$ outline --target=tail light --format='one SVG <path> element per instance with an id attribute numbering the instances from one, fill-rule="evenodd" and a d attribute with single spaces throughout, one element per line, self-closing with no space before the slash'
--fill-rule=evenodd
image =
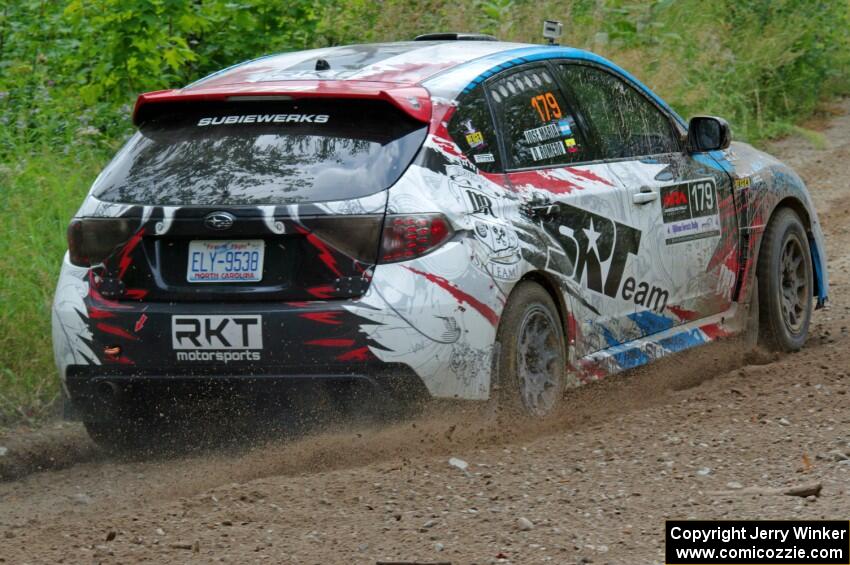
<path id="1" fill-rule="evenodd" d="M 378 250 L 377 245 L 381 232 L 384 216 L 380 215 L 346 216 L 333 216 L 325 217 L 305 218 L 302 223 L 320 239 L 344 254 L 363 263 L 375 264 Z"/>
<path id="2" fill-rule="evenodd" d="M 111 218 L 101 219 L 73 219 L 68 227 L 67 234 L 70 263 L 79 266 L 88 267 L 100 264 L 118 248 L 130 238 L 134 231 L 133 224 L 130 220 Z"/>
<path id="3" fill-rule="evenodd" d="M 378 262 L 385 263 L 402 261 L 422 256 L 434 250 L 448 240 L 452 236 L 453 231 L 447 219 L 441 214 L 425 214 L 399 215 L 389 214 L 385 219 Z"/>

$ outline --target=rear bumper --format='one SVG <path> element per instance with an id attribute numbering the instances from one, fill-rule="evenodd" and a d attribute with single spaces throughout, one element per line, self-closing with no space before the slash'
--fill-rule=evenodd
<path id="1" fill-rule="evenodd" d="M 89 270 L 64 262 L 53 306 L 53 338 L 55 361 L 66 393 L 79 396 L 79 380 L 112 378 L 124 382 L 193 381 L 302 381 L 323 377 L 369 383 L 383 381 L 386 374 L 400 375 L 404 387 L 413 390 L 427 389 L 431 397 L 477 400 L 488 399 L 496 327 L 502 303 L 491 279 L 468 267 L 469 251 L 464 241 L 450 242 L 422 259 L 376 267 L 370 288 L 361 298 L 294 302 L 202 302 L 109 301 L 89 288 Z M 239 320 L 227 326 L 226 338 L 232 347 L 222 350 L 217 337 L 203 336 L 197 348 L 175 334 L 192 326 L 174 321 L 175 317 L 195 317 L 202 328 L 208 322 L 215 333 L 224 317 L 256 318 L 250 328 Z M 251 336 L 244 345 L 241 331 L 246 329 Z M 260 328 L 261 344 L 254 340 Z"/>
<path id="2" fill-rule="evenodd" d="M 428 396 L 423 380 L 406 364 L 381 361 L 370 350 L 375 345 L 360 328 L 367 320 L 351 312 L 353 300 L 289 303 L 194 304 L 190 303 L 109 303 L 85 296 L 85 317 L 67 305 L 57 305 L 54 314 L 61 319 L 84 319 L 84 326 L 74 333 L 58 332 L 77 340 L 74 357 L 64 368 L 64 383 L 72 414 L 89 422 L 150 412 L 150 408 L 169 412 L 205 402 L 212 406 L 230 399 L 246 399 L 242 410 L 285 409 L 293 398 L 308 404 L 328 391 L 342 398 L 379 399 L 386 404 Z M 245 320 L 253 322 L 253 328 L 237 323 Z"/>
<path id="3" fill-rule="evenodd" d="M 95 376 L 149 375 L 176 376 L 214 376 L 321 374 L 370 374 L 383 364 L 373 353 L 371 347 L 375 346 L 360 328 L 371 321 L 351 312 L 357 301 L 349 300 L 284 303 L 215 303 L 110 302 L 85 294 L 77 303 L 57 300 L 54 306 L 54 339 L 58 363 L 68 379 L 76 370 Z"/>
<path id="4" fill-rule="evenodd" d="M 178 413 L 204 407 L 220 407 L 240 402 L 242 415 L 260 414 L 270 410 L 280 412 L 293 407 L 293 402 L 309 405 L 322 399 L 329 393 L 338 403 L 372 405 L 404 404 L 424 401 L 429 395 L 421 380 L 412 370 L 403 365 L 381 364 L 354 370 L 325 373 L 258 373 L 242 370 L 222 371 L 209 367 L 191 374 L 151 370 L 131 370 L 107 366 L 68 366 L 66 379 L 67 401 L 66 418 L 101 422 L 116 417 L 148 416 L 152 411 Z"/>

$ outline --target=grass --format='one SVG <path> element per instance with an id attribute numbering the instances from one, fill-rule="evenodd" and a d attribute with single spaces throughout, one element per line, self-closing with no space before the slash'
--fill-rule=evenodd
<path id="1" fill-rule="evenodd" d="M 53 404 L 58 393 L 56 370 L 53 361 L 50 324 L 51 303 L 62 258 L 66 248 L 65 229 L 107 157 L 103 152 L 82 147 L 71 153 L 57 155 L 46 149 L 30 153 L 26 148 L 0 165 L 0 208 L 4 216 L 0 233 L 0 355 L 0 422 L 13 420 L 38 418 L 46 413 Z"/>

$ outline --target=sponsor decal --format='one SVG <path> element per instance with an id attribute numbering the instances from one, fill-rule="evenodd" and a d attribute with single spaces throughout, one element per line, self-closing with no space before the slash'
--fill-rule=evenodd
<path id="1" fill-rule="evenodd" d="M 486 143 L 484 139 L 483 133 L 476 128 L 471 119 L 466 119 L 460 123 L 463 127 L 465 140 L 470 149 L 482 148 L 486 147 Z"/>
<path id="2" fill-rule="evenodd" d="M 262 317 L 258 315 L 173 315 L 172 320 L 172 346 L 175 351 L 178 361 L 221 361 L 226 363 L 230 361 L 260 361 L 262 346 Z"/>
<path id="3" fill-rule="evenodd" d="M 665 242 L 669 245 L 720 235 L 720 221 L 718 207 L 716 185 L 714 179 L 701 179 L 694 181 L 668 186 L 661 188 L 661 198 L 662 214 L 665 230 Z"/>
<path id="4" fill-rule="evenodd" d="M 638 254 L 642 233 L 638 229 L 577 207 L 559 202 L 546 217 L 542 225 L 560 244 L 567 260 L 560 263 L 568 267 L 561 274 L 570 277 L 590 290 L 612 298 L 619 298 L 660 313 L 665 309 L 669 298 L 669 291 L 631 277 L 624 277 L 625 269 L 629 257 Z"/>
<path id="5" fill-rule="evenodd" d="M 239 124 L 262 123 L 327 123 L 329 120 L 329 115 L 321 114 L 254 114 L 250 115 L 237 115 L 201 118 L 196 126 L 227 125 Z"/>
<path id="6" fill-rule="evenodd" d="M 569 153 L 574 153 L 578 151 L 578 146 L 577 148 L 576 142 L 574 138 L 570 138 L 563 141 Z"/>
<path id="7" fill-rule="evenodd" d="M 177 361 L 216 361 L 226 363 L 236 361 L 260 361 L 260 352 L 254 351 L 203 351 L 196 350 L 192 351 L 176 351 Z"/>
<path id="8" fill-rule="evenodd" d="M 496 161 L 492 153 L 483 153 L 481 154 L 477 154 L 473 156 L 475 163 L 491 163 Z"/>
<path id="9" fill-rule="evenodd" d="M 473 149 L 478 147 L 484 144 L 483 134 L 479 131 L 475 131 L 464 135 L 468 145 Z"/>
<path id="10" fill-rule="evenodd" d="M 466 192 L 470 205 L 470 213 L 474 215 L 480 215 L 496 217 L 493 210 L 492 200 L 487 196 L 479 192 L 467 189 Z"/>
<path id="11" fill-rule="evenodd" d="M 489 217 L 504 217 L 504 212 L 501 208 L 503 202 L 494 191 L 488 191 L 486 185 L 478 175 L 460 166 L 454 165 L 446 165 L 446 172 L 449 178 L 449 190 L 459 203 L 464 204 L 470 215 Z"/>
<path id="12" fill-rule="evenodd" d="M 736 178 L 734 181 L 734 187 L 737 189 L 745 189 L 751 186 L 751 177 L 745 177 L 743 178 Z"/>
<path id="13" fill-rule="evenodd" d="M 475 237 L 485 246 L 488 252 L 488 261 L 508 265 L 516 264 L 520 260 L 519 244 L 519 240 L 514 230 L 507 226 L 496 223 L 480 221 L 475 221 Z M 513 273 L 508 273 L 508 276 L 513 276 Z"/>

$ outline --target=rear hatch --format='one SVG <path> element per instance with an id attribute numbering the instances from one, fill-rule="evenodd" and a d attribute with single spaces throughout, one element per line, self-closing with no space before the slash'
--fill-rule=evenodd
<path id="1" fill-rule="evenodd" d="M 97 181 L 91 196 L 102 202 L 133 205 L 118 219 L 81 219 L 70 231 L 71 252 L 95 265 L 102 260 L 98 279 L 113 283 L 99 285 L 114 299 L 217 301 L 235 298 L 242 300 L 302 300 L 360 296 L 367 289 L 372 266 L 376 263 L 386 207 L 386 190 L 400 178 L 424 141 L 428 127 L 384 100 L 321 99 L 244 101 L 188 102 L 160 103 Z M 101 258 L 91 248 L 102 247 Z"/>

